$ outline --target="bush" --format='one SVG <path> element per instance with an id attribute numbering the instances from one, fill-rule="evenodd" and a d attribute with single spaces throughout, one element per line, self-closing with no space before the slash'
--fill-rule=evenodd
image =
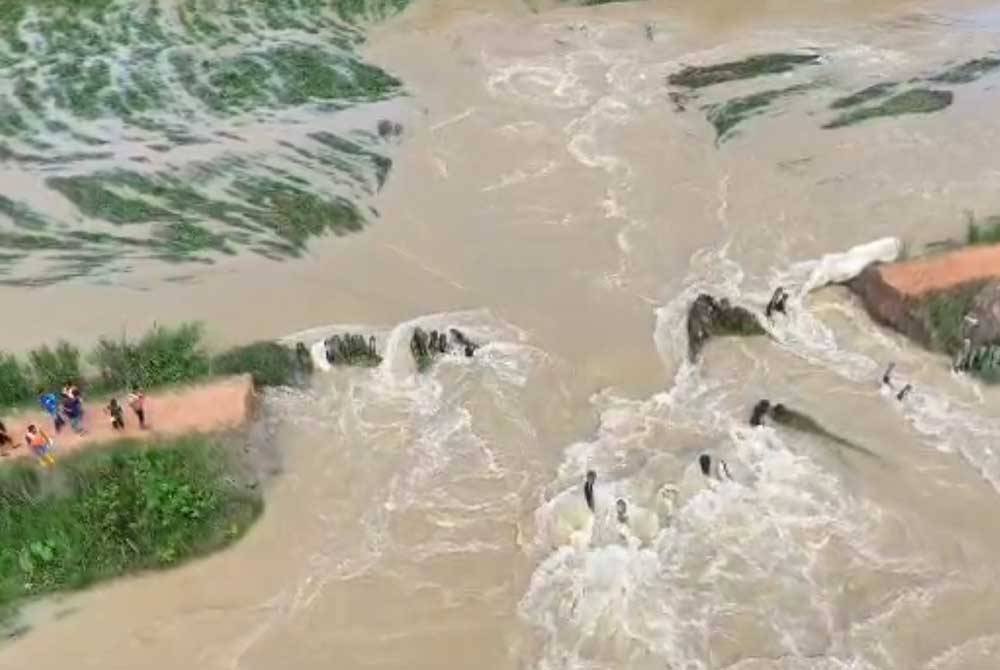
<path id="1" fill-rule="evenodd" d="M 64 341 L 60 341 L 54 350 L 46 346 L 30 351 L 29 356 L 35 385 L 48 389 L 60 388 L 66 380 L 78 381 L 81 377 L 79 349 Z"/>
<path id="2" fill-rule="evenodd" d="M 970 245 L 989 244 L 994 244 L 1000 242 L 1000 216 L 993 216 L 987 217 L 983 223 L 977 223 L 974 215 L 970 212 L 966 212 L 967 224 L 966 242 Z"/>
<path id="3" fill-rule="evenodd" d="M 100 339 L 92 358 L 100 376 L 100 387 L 107 389 L 122 389 L 137 385 L 145 388 L 200 379 L 208 375 L 210 368 L 210 359 L 202 344 L 202 330 L 200 325 L 188 323 L 174 328 L 156 326 L 137 343 L 128 342 L 124 338 L 118 342 L 107 339 Z"/>
<path id="4" fill-rule="evenodd" d="M 14 356 L 0 353 L 0 405 L 15 405 L 30 400 L 34 396 L 30 378 L 26 369 Z"/>
<path id="5" fill-rule="evenodd" d="M 934 347 L 942 351 L 953 355 L 961 349 L 963 322 L 971 307 L 976 294 L 981 287 L 976 285 L 958 290 L 934 295 L 928 298 L 926 305 L 926 313 Z"/>
<path id="6" fill-rule="evenodd" d="M 295 383 L 300 368 L 294 351 L 275 342 L 259 342 L 230 350 L 215 357 L 212 364 L 212 372 L 218 374 L 252 374 L 255 385 L 262 386 L 290 385 Z"/>
<path id="7" fill-rule="evenodd" d="M 166 567 L 228 544 L 241 535 L 262 510 L 262 500 L 228 476 L 230 460 L 224 449 L 211 438 L 199 436 L 177 439 L 153 449 L 140 449 L 136 442 L 123 442 L 109 449 L 84 451 L 61 460 L 57 476 L 40 477 L 37 468 L 20 464 L 1 469 L 0 478 L 0 562 L 0 610 L 27 596 L 86 586 L 93 582 L 143 569 Z"/>

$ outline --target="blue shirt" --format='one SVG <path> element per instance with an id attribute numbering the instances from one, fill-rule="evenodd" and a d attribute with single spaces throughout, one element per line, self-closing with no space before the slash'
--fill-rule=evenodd
<path id="1" fill-rule="evenodd" d="M 40 398 L 40 403 L 44 410 L 52 416 L 56 416 L 58 413 L 59 405 L 59 401 L 57 397 L 54 393 L 48 393 L 42 395 Z"/>

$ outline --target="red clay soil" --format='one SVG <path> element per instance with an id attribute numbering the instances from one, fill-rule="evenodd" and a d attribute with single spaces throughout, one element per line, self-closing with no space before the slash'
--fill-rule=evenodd
<path id="1" fill-rule="evenodd" d="M 965 248 L 932 256 L 878 266 L 878 271 L 883 281 L 901 294 L 909 298 L 913 298 L 979 281 L 1000 278 L 1000 245 L 985 245 Z"/>
<path id="2" fill-rule="evenodd" d="M 27 426 L 32 423 L 40 425 L 56 444 L 55 457 L 85 447 L 109 442 L 125 437 L 157 438 L 195 432 L 212 432 L 240 427 L 249 419 L 253 409 L 254 388 L 250 375 L 223 378 L 202 384 L 146 395 L 145 403 L 147 430 L 141 430 L 134 414 L 125 404 L 125 394 L 117 398 L 125 410 L 125 431 L 114 431 L 111 426 L 111 419 L 103 410 L 108 398 L 85 400 L 84 435 L 75 435 L 67 424 L 59 435 L 55 434 L 51 419 L 41 410 L 20 413 L 5 419 L 8 431 L 18 448 L 11 452 L 10 457 L 33 455 L 24 445 L 24 436 Z"/>

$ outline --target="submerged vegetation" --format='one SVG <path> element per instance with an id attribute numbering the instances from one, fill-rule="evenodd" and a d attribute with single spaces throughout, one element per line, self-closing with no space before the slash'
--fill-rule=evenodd
<path id="1" fill-rule="evenodd" d="M 928 114 L 940 111 L 950 106 L 954 100 L 954 92 L 941 87 L 968 84 L 1000 69 L 1000 57 L 987 55 L 958 64 L 934 75 L 910 79 L 910 88 L 900 91 L 900 81 L 878 82 L 852 93 L 835 98 L 829 105 L 830 109 L 840 113 L 821 127 L 827 129 L 845 128 L 876 118 Z M 784 75 L 789 78 L 804 66 L 820 65 L 823 60 L 820 55 L 811 53 L 769 52 L 731 61 L 701 66 L 687 66 L 667 77 L 667 84 L 675 88 L 668 96 L 677 112 L 684 112 L 692 99 L 702 95 L 701 90 L 716 85 L 754 79 L 768 75 Z M 729 137 L 733 128 L 751 117 L 759 114 L 781 98 L 820 85 L 821 79 L 804 80 L 796 74 L 799 81 L 784 87 L 743 94 L 735 98 L 718 100 L 701 108 L 707 110 L 707 119 L 715 128 L 717 145 Z"/>
<path id="2" fill-rule="evenodd" d="M 4 251 L 0 283 L 29 286 L 58 282 L 73 277 L 128 269 L 133 259 L 207 263 L 245 250 L 278 260 L 298 256 L 315 236 L 356 232 L 365 225 L 364 200 L 384 185 L 391 165 L 373 119 L 369 126 L 334 121 L 337 110 L 389 99 L 403 91 L 399 79 L 361 59 L 356 48 L 364 41 L 363 26 L 404 9 L 407 0 L 251 0 L 239 3 L 187 0 L 176 3 L 130 3 L 123 0 L 85 0 L 68 4 L 44 0 L 0 2 L 0 61 L 5 69 L 7 85 L 0 86 L 0 157 L 41 181 L 69 206 L 69 213 L 42 213 L 43 201 L 0 197 L 0 244 Z M 256 124 L 267 124 L 269 133 L 254 132 Z"/>
<path id="3" fill-rule="evenodd" d="M 868 103 L 886 96 L 890 94 L 899 85 L 895 82 L 883 82 L 865 88 L 853 94 L 838 98 L 831 103 L 830 108 L 836 110 L 849 108 Z"/>
<path id="4" fill-rule="evenodd" d="M 988 74 L 1000 67 L 1000 59 L 993 57 L 982 57 L 967 61 L 929 78 L 931 82 L 950 84 L 960 84 L 971 83 Z"/>
<path id="5" fill-rule="evenodd" d="M 955 95 L 950 91 L 921 88 L 916 88 L 892 96 L 880 104 L 856 108 L 842 114 L 823 126 L 823 128 L 832 129 L 854 125 L 871 119 L 883 117 L 892 117 L 910 114 L 926 114 L 939 111 L 951 105 Z"/>
<path id="6" fill-rule="evenodd" d="M 124 441 L 108 448 L 83 451 L 60 458 L 58 471 L 48 476 L 29 464 L 13 464 L 0 469 L 0 608 L 8 611 L 26 599 L 53 592 L 78 589 L 100 581 L 137 571 L 168 567 L 228 545 L 241 536 L 262 511 L 263 501 L 240 477 L 241 467 L 220 437 L 194 436 L 156 443 L 145 448 L 133 441 Z"/>
<path id="7" fill-rule="evenodd" d="M 46 346 L 29 352 L 27 362 L 0 352 L 0 408 L 34 403 L 39 388 L 59 389 L 66 380 L 85 380 L 85 389 L 93 393 L 118 392 L 138 385 L 144 389 L 197 381 L 216 375 L 251 374 L 257 386 L 290 385 L 302 382 L 312 368 L 308 353 L 273 342 L 262 342 L 241 346 L 213 355 L 204 344 L 203 330 L 199 324 L 187 323 L 174 327 L 156 326 L 137 340 L 102 338 L 85 359 L 73 345 L 61 341 L 53 350 Z M 88 379 L 87 370 L 94 372 Z"/>
<path id="8" fill-rule="evenodd" d="M 667 81 L 669 85 L 693 89 L 701 88 L 717 84 L 775 74 L 782 74 L 804 65 L 813 65 L 820 62 L 820 56 L 816 54 L 776 53 L 767 53 L 751 56 L 740 60 L 705 66 L 687 66 L 680 71 L 667 77 Z"/>
<path id="9" fill-rule="evenodd" d="M 809 85 L 799 84 L 780 89 L 769 90 L 733 99 L 710 107 L 708 113 L 708 119 L 715 129 L 718 142 L 724 141 L 735 127 L 750 117 L 761 114 L 767 110 L 774 102 L 786 97 L 802 93 L 809 89 Z"/>

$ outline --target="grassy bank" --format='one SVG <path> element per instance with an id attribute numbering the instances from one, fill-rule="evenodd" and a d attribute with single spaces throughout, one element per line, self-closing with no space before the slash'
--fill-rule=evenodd
<path id="1" fill-rule="evenodd" d="M 77 380 L 88 394 L 118 393 L 136 385 L 146 389 L 202 380 L 216 375 L 251 374 L 257 386 L 292 385 L 301 382 L 309 371 L 309 362 L 299 358 L 294 350 L 273 342 L 259 342 L 212 354 L 205 345 L 203 329 L 199 324 L 188 323 L 173 327 L 155 327 L 137 340 L 102 338 L 87 356 L 69 343 L 61 342 L 53 348 L 46 346 L 30 351 L 26 359 L 0 353 L 0 408 L 28 405 L 36 402 L 39 388 L 54 390 L 61 388 L 65 380 Z"/>
<path id="2" fill-rule="evenodd" d="M 132 441 L 124 441 L 102 449 L 79 451 L 60 460 L 58 469 L 48 474 L 29 464 L 14 464 L 0 469 L 0 610 L 9 613 L 28 597 L 81 588 L 97 582 L 142 570 L 165 568 L 224 547 L 240 537 L 262 511 L 262 498 L 237 476 L 241 468 L 220 437 L 191 436 L 158 443 L 147 449 Z"/>
<path id="3" fill-rule="evenodd" d="M 970 329 L 969 316 L 974 316 L 976 321 L 985 316 L 984 306 L 992 304 L 993 298 L 983 292 L 991 287 L 995 282 L 984 280 L 969 283 L 927 296 L 911 307 L 912 312 L 924 325 L 929 336 L 928 347 L 956 359 L 964 354 L 966 359 L 963 365 L 969 373 L 988 383 L 1000 383 L 1000 341 L 990 340 L 988 334 L 980 333 L 976 336 Z M 947 251 L 954 251 L 964 246 L 991 245 L 1000 244 L 1000 216 L 990 216 L 978 221 L 971 212 L 967 212 L 966 232 L 964 240 L 949 239 L 934 245 Z M 975 343 L 972 351 L 963 352 L 963 342 L 967 337 Z"/>

